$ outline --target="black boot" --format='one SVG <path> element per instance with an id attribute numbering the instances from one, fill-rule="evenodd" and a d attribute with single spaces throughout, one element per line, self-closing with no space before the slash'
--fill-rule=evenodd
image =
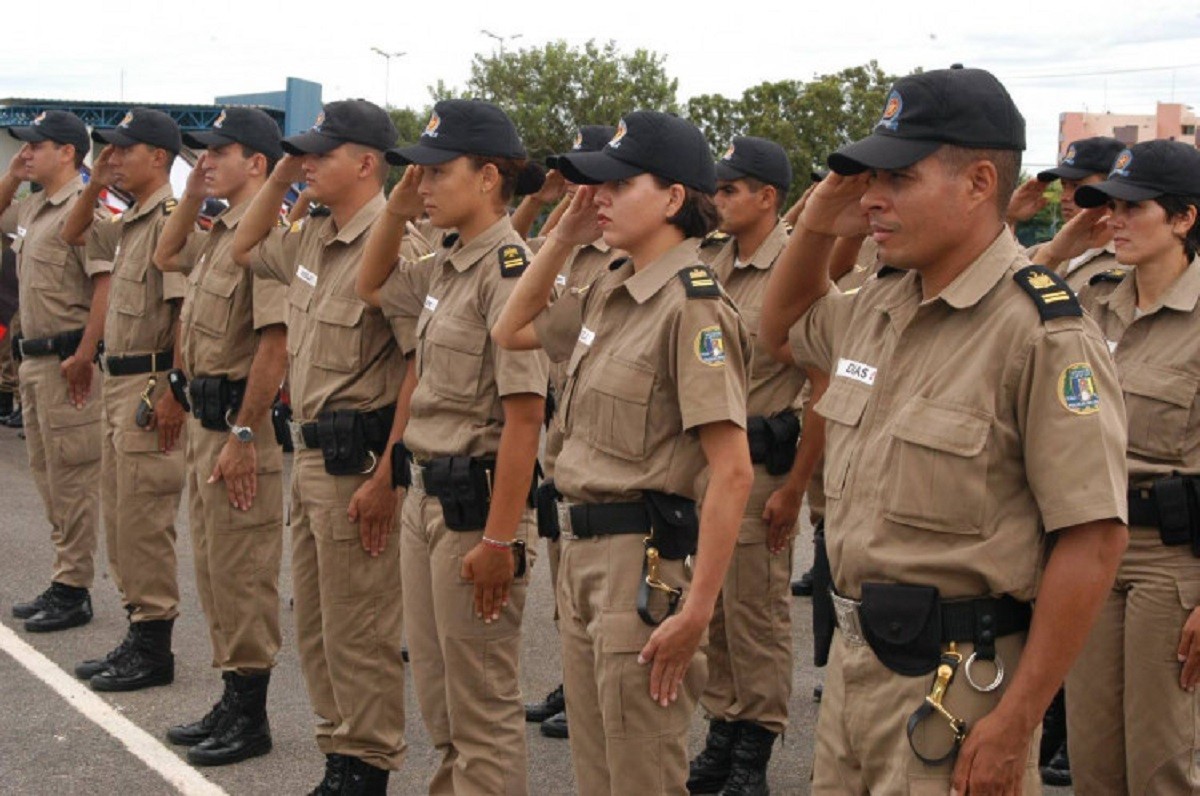
<path id="1" fill-rule="evenodd" d="M 92 677 L 89 684 L 96 691 L 132 691 L 154 686 L 171 684 L 174 676 L 174 657 L 171 651 L 171 637 L 173 620 L 154 620 L 132 624 L 134 638 L 132 647 L 106 670 Z"/>
<path id="2" fill-rule="evenodd" d="M 75 673 L 78 678 L 85 680 L 89 680 L 96 675 L 107 670 L 130 651 L 134 643 L 134 629 L 131 621 L 132 609 L 126 608 L 128 626 L 126 635 L 120 644 L 103 657 L 95 659 L 87 659 L 75 667 Z"/>
<path id="3" fill-rule="evenodd" d="M 689 775 L 687 786 L 689 793 L 716 793 L 720 791 L 730 774 L 732 749 L 737 738 L 739 726 L 737 723 L 714 719 L 709 721 L 709 728 L 704 749 L 689 765 Z"/>
<path id="4" fill-rule="evenodd" d="M 525 714 L 527 722 L 539 723 L 565 710 L 564 686 L 560 684 L 547 695 L 541 702 L 525 704 Z"/>
<path id="5" fill-rule="evenodd" d="M 10 414 L 3 422 L 8 428 L 19 429 L 23 428 L 23 414 L 21 408 L 18 408 Z"/>
<path id="6" fill-rule="evenodd" d="M 47 607 L 50 596 L 54 589 L 53 581 L 50 586 L 40 594 L 32 600 L 26 602 L 14 604 L 12 608 L 12 614 L 14 618 L 25 620 L 30 618 Z"/>
<path id="7" fill-rule="evenodd" d="M 224 691 L 218 702 L 214 704 L 208 713 L 195 722 L 170 727 L 166 734 L 167 740 L 174 745 L 185 746 L 194 746 L 210 737 L 227 711 L 232 697 L 232 672 L 223 672 L 222 677 L 224 681 Z"/>
<path id="8" fill-rule="evenodd" d="M 1056 787 L 1068 787 L 1072 785 L 1068 748 L 1068 744 L 1064 741 L 1045 767 L 1041 768 L 1041 778 L 1045 785 Z"/>
<path id="9" fill-rule="evenodd" d="M 569 737 L 567 715 L 565 711 L 558 713 L 542 722 L 540 726 L 540 731 L 543 736 L 553 738 L 565 739 Z"/>
<path id="10" fill-rule="evenodd" d="M 252 675 L 233 674 L 231 682 L 232 697 L 228 709 L 210 737 L 189 750 L 187 756 L 189 763 L 200 766 L 215 766 L 231 764 L 268 753 L 273 747 L 266 710 L 266 704 L 270 676 L 269 672 Z"/>
<path id="11" fill-rule="evenodd" d="M 777 734 L 751 721 L 737 722 L 740 726 L 732 753 L 732 764 L 729 777 L 720 792 L 720 796 L 768 796 L 767 768 Z"/>
<path id="12" fill-rule="evenodd" d="M 347 768 L 351 758 L 338 754 L 326 754 L 326 765 L 324 778 L 308 796 L 335 796 L 342 793 L 342 789 L 346 776 Z"/>
<path id="13" fill-rule="evenodd" d="M 93 617 L 91 600 L 87 589 L 68 586 L 56 582 L 51 584 L 48 597 L 43 608 L 24 622 L 25 630 L 29 632 L 49 632 L 67 629 L 87 624 Z"/>
<path id="14" fill-rule="evenodd" d="M 345 778 L 339 793 L 343 796 L 386 796 L 390 772 L 370 765 L 358 758 L 349 757 L 346 768 Z"/>

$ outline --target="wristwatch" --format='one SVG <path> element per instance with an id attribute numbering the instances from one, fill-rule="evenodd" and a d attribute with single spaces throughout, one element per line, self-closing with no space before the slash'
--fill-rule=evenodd
<path id="1" fill-rule="evenodd" d="M 239 442 L 248 443 L 255 441 L 254 431 L 248 426 L 239 426 L 235 424 L 230 426 L 231 433 Z"/>

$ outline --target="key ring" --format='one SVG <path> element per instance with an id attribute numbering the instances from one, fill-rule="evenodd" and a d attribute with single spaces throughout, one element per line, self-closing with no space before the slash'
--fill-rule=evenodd
<path id="1" fill-rule="evenodd" d="M 964 674 L 969 684 L 977 691 L 981 693 L 989 693 L 997 689 L 1003 683 L 1005 672 L 1004 665 L 1001 657 L 997 654 L 994 659 L 994 663 L 996 671 L 993 679 L 991 683 L 985 686 L 980 686 L 972 675 L 972 667 L 979 659 L 976 652 L 972 652 L 965 662 L 964 669 Z"/>

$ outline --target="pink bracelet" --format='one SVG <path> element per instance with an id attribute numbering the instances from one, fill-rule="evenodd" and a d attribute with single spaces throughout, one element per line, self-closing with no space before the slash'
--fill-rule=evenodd
<path id="1" fill-rule="evenodd" d="M 490 538 L 488 536 L 484 535 L 481 540 L 484 544 L 497 549 L 511 549 L 513 546 L 513 542 L 509 541 L 503 541 Z"/>

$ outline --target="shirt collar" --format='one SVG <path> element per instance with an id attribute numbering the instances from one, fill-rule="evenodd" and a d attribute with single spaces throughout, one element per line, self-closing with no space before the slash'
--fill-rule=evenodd
<path id="1" fill-rule="evenodd" d="M 61 204 L 74 196 L 83 187 L 82 178 L 78 174 L 54 194 L 46 199 L 46 203 L 57 206 Z"/>
<path id="2" fill-rule="evenodd" d="M 963 309 L 976 305 L 1003 278 L 1020 253 L 1019 247 L 1013 236 L 1005 229 L 999 234 L 988 248 L 948 285 L 937 297 L 955 309 Z"/>
<path id="3" fill-rule="evenodd" d="M 321 241 L 325 246 L 334 241 L 346 244 L 351 244 L 370 228 L 383 210 L 386 201 L 382 192 L 376 194 L 356 212 L 346 225 L 331 235 L 333 228 L 332 216 L 330 216 L 330 223 L 326 231 L 327 238 Z"/>
<path id="4" fill-rule="evenodd" d="M 513 229 L 510 217 L 506 214 L 485 230 L 474 239 L 464 245 L 460 237 L 452 248 L 447 260 L 459 273 L 465 272 L 478 262 L 489 252 L 495 249 Z"/>
<path id="5" fill-rule="evenodd" d="M 219 224 L 227 229 L 231 230 L 235 229 L 249 207 L 251 201 L 245 201 L 235 205 L 229 206 L 218 215 L 214 220 L 214 225 Z"/>
<path id="6" fill-rule="evenodd" d="M 734 268 L 741 269 L 748 267 L 752 267 L 762 270 L 768 269 L 787 245 L 788 235 L 785 223 L 781 219 L 750 257 L 743 259 L 739 256 L 734 258 Z"/>
<path id="7" fill-rule="evenodd" d="M 1181 312 L 1190 312 L 1194 310 L 1200 297 L 1200 259 L 1193 258 L 1184 272 L 1171 286 L 1162 299 L 1162 306 Z M 1132 276 L 1123 281 L 1133 281 Z"/>
<path id="8" fill-rule="evenodd" d="M 150 195 L 145 203 L 137 203 L 123 214 L 122 218 L 125 223 L 137 220 L 152 211 L 159 205 L 169 199 L 173 198 L 173 190 L 171 184 L 167 182 Z"/>
<path id="9" fill-rule="evenodd" d="M 699 255 L 700 239 L 688 238 L 670 249 L 655 261 L 626 279 L 623 285 L 638 304 L 644 303 L 658 292 L 674 276 L 684 267 L 700 263 Z"/>

